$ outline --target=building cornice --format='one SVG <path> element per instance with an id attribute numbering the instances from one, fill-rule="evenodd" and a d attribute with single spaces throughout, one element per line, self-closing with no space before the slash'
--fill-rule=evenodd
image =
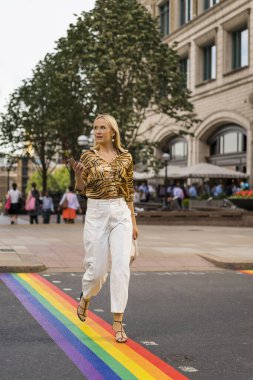
<path id="1" fill-rule="evenodd" d="M 252 93 L 253 91 L 253 74 L 248 74 L 247 77 L 235 79 L 231 84 L 231 82 L 220 85 L 214 88 L 203 91 L 198 93 L 191 96 L 191 100 L 194 102 L 198 101 L 198 100 L 221 93 L 226 92 L 232 89 L 237 88 L 240 86 L 252 84 Z"/>

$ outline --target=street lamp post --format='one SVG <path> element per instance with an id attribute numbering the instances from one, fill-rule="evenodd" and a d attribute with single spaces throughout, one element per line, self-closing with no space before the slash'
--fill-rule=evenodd
<path id="1" fill-rule="evenodd" d="M 167 184 L 168 174 L 167 170 L 168 166 L 168 163 L 170 159 L 170 154 L 168 153 L 163 153 L 162 156 L 163 160 L 165 164 L 165 176 L 164 185 L 165 189 L 164 206 L 162 207 L 167 208 L 168 208 L 167 197 Z"/>
<path id="2" fill-rule="evenodd" d="M 88 144 L 88 140 L 87 136 L 83 135 L 80 135 L 78 138 L 78 145 L 81 146 L 86 146 Z"/>
<path id="3" fill-rule="evenodd" d="M 90 148 L 90 146 L 92 146 L 94 139 L 93 135 L 93 131 L 91 131 L 90 137 L 88 137 L 85 135 L 84 134 L 79 136 L 77 142 L 78 140 L 78 145 L 84 148 L 82 149 L 85 150 Z"/>
<path id="4" fill-rule="evenodd" d="M 10 174 L 11 168 L 9 167 L 8 166 L 6 170 L 7 172 L 7 192 L 10 188 Z"/>
<path id="5" fill-rule="evenodd" d="M 7 177 L 7 181 L 6 186 L 7 184 L 7 191 L 9 190 L 10 186 L 10 173 L 11 171 L 16 169 L 17 165 L 16 162 L 16 158 L 14 157 L 8 157 L 6 161 L 6 167 Z"/>

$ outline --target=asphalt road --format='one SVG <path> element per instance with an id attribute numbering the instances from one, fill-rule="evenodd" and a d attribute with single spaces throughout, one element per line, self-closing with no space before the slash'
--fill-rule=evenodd
<path id="1" fill-rule="evenodd" d="M 126 331 L 133 340 L 139 343 L 190 379 L 195 380 L 253 380 L 253 276 L 229 271 L 218 271 L 216 272 L 194 272 L 132 273 L 128 306 L 125 315 Z M 53 341 L 9 289 L 0 280 L 0 302 L 1 318 L 0 349 L 1 366 L 0 379 L 39 380 L 43 379 L 54 380 L 72 379 L 77 380 L 85 378 L 77 367 Z M 76 299 L 80 293 L 81 273 L 53 273 L 44 275 L 44 278 L 72 297 Z M 109 298 L 109 280 L 100 293 L 93 301 L 90 308 L 107 322 L 112 323 Z"/>

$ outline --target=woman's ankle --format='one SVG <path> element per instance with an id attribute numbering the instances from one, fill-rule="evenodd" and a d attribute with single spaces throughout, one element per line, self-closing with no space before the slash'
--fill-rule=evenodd
<path id="1" fill-rule="evenodd" d="M 123 318 L 124 314 L 122 313 L 113 313 L 114 321 L 122 322 L 123 320 Z"/>

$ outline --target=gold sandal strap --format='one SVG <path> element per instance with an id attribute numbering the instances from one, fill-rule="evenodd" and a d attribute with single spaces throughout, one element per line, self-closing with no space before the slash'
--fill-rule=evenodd
<path id="1" fill-rule="evenodd" d="M 123 334 L 127 335 L 126 334 L 123 328 L 123 322 L 121 321 L 115 321 L 114 319 L 114 323 L 120 323 L 121 327 L 121 329 L 117 331 L 115 331 L 115 335 L 116 335 L 119 333 L 121 333 L 121 337 L 117 338 L 116 336 L 115 337 L 117 341 L 122 340 L 127 340 L 127 336 L 125 337 L 124 338 Z"/>
<path id="2" fill-rule="evenodd" d="M 82 309 L 82 313 L 78 313 L 82 316 L 86 316 L 85 317 L 87 316 L 85 312 L 87 311 L 90 301 L 91 300 L 87 300 L 83 299 L 84 302 L 84 306 L 81 305 L 81 301 L 82 299 L 81 299 L 79 304 L 78 306 L 78 310 L 79 308 Z"/>

